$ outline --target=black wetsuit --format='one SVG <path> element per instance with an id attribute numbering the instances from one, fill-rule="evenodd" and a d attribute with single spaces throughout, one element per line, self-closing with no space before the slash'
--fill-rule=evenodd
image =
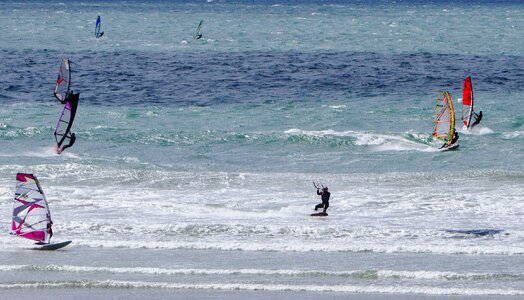
<path id="1" fill-rule="evenodd" d="M 459 137 L 458 132 L 454 132 L 454 134 L 450 143 L 446 143 L 439 148 L 446 148 L 454 144 L 458 141 Z"/>
<path id="2" fill-rule="evenodd" d="M 479 114 L 476 114 L 475 112 L 475 120 L 471 125 L 470 127 L 472 128 L 480 123 L 480 122 L 482 118 L 482 111 L 480 111 Z"/>
<path id="3" fill-rule="evenodd" d="M 70 137 L 70 139 L 69 143 L 61 148 L 61 152 L 67 148 L 72 147 L 76 140 L 76 136 L 75 133 L 72 133 Z"/>
<path id="4" fill-rule="evenodd" d="M 318 204 L 315 206 L 315 210 L 318 210 L 319 208 L 323 208 L 323 212 L 325 213 L 329 206 L 329 204 L 330 192 L 326 191 L 324 191 L 320 192 L 317 188 L 317 195 L 321 195 L 322 203 Z"/>

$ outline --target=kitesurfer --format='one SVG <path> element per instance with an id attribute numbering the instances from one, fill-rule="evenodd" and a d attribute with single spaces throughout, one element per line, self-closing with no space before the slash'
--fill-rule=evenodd
<path id="1" fill-rule="evenodd" d="M 473 113 L 475 118 L 475 120 L 471 125 L 470 127 L 472 128 L 480 123 L 481 120 L 483 115 L 482 116 L 482 111 L 480 111 L 479 114 L 475 113 Z"/>
<path id="2" fill-rule="evenodd" d="M 62 147 L 59 147 L 57 151 L 58 153 L 59 154 L 65 150 L 65 149 L 70 147 L 74 144 L 76 140 L 76 136 L 75 133 L 71 133 L 69 143 L 66 145 Z"/>
<path id="3" fill-rule="evenodd" d="M 315 211 L 319 209 L 319 208 L 323 208 L 323 212 L 326 213 L 327 208 L 328 210 L 329 204 L 330 192 L 328 191 L 328 187 L 323 187 L 321 192 L 319 187 L 317 187 L 317 195 L 320 195 L 321 197 L 322 203 L 316 205 L 315 207 Z"/>

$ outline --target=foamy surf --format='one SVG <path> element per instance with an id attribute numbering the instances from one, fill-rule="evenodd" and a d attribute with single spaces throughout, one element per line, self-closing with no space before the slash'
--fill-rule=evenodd
<path id="1" fill-rule="evenodd" d="M 296 285 L 274 284 L 241 284 L 219 283 L 198 284 L 180 283 L 146 282 L 148 281 L 90 280 L 80 280 L 76 281 L 64 281 L 17 283 L 0 283 L 0 290 L 5 289 L 18 289 L 59 288 L 150 288 L 173 289 L 196 289 L 219 290 L 284 291 L 332 292 L 347 293 L 377 293 L 400 294 L 441 295 L 462 295 L 475 296 L 488 295 L 519 296 L 524 295 L 524 291 L 516 289 L 493 289 L 471 288 L 443 288 L 427 286 L 407 286 L 403 287 L 393 286 L 357 285 Z"/>

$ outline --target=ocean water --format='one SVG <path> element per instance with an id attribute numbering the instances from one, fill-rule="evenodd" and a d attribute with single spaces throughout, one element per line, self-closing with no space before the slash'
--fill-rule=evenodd
<path id="1" fill-rule="evenodd" d="M 35 295 L 50 299 L 74 294 L 78 298 L 154 298 L 183 297 L 308 299 L 348 297 L 405 299 L 426 298 L 518 298 L 524 296 L 524 242 L 522 194 L 524 186 L 524 42 L 522 38 L 524 7 L 519 1 L 251 1 L 122 1 L 72 2 L 0 1 L 0 148 L 0 225 L 0 296 Z M 64 250 L 42 253 L 29 250 L 33 243 L 8 235 L 16 172 L 31 172 L 38 176 L 50 204 L 54 221 L 54 241 L 73 240 Z M 485 113 L 481 124 L 471 131 L 462 130 L 457 151 L 439 152 L 431 135 L 434 103 L 439 91 L 450 90 L 460 119 L 463 77 L 472 76 L 477 109 Z M 78 137 L 76 144 L 61 155 L 53 153 L 53 130 L 62 108 L 52 95 L 59 63 L 64 56 L 72 60 L 72 89 L 82 94 L 73 130 Z M 332 194 L 328 218 L 309 217 L 319 200 L 311 181 L 327 184 Z M 498 234 L 482 236 L 449 233 L 445 230 L 483 229 L 503 230 Z M 94 38 L 95 16 L 101 15 L 104 37 Z M 192 39 L 199 21 L 204 20 L 202 40 Z"/>

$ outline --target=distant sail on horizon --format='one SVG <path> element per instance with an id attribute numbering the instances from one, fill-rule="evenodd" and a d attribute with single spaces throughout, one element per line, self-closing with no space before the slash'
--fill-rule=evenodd
<path id="1" fill-rule="evenodd" d="M 104 33 L 105 32 L 101 31 L 101 20 L 100 16 L 97 16 L 95 27 L 95 36 L 96 38 L 100 38 Z"/>
<path id="2" fill-rule="evenodd" d="M 50 212 L 46 198 L 37 178 L 33 174 L 17 173 L 16 178 L 16 184 L 12 219 L 11 234 L 39 242 L 49 244 L 52 234 L 52 222 Z"/>
<path id="3" fill-rule="evenodd" d="M 201 28 L 202 30 L 203 21 L 202 19 L 197 27 L 196 34 L 195 32 L 194 39 L 198 40 L 202 37 Z"/>

